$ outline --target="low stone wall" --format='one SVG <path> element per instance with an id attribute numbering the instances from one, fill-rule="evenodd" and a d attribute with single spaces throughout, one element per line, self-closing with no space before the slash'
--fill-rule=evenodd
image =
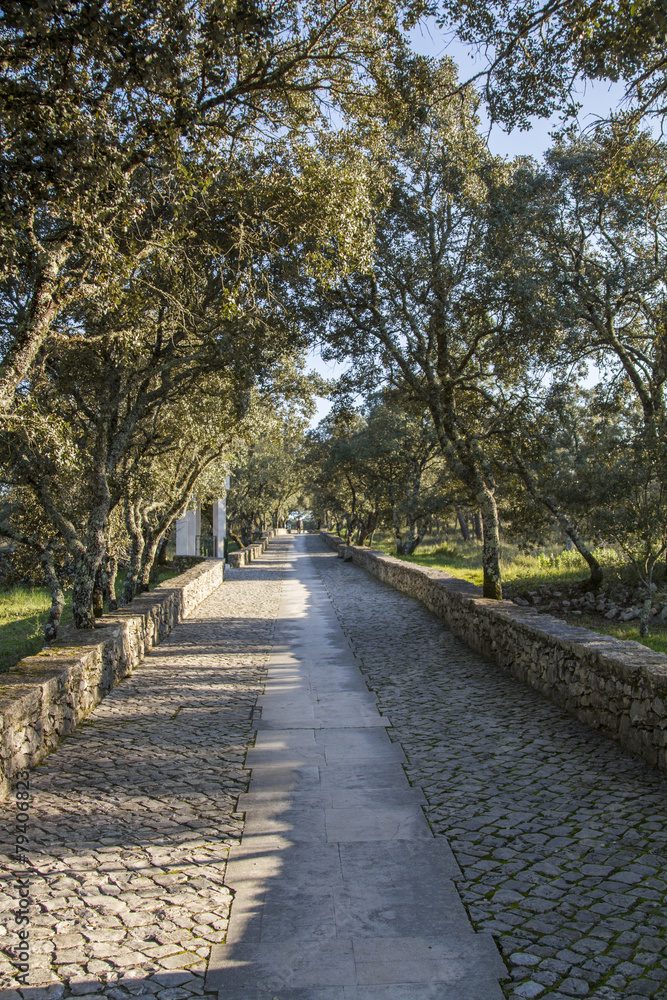
<path id="1" fill-rule="evenodd" d="M 498 602 L 480 597 L 480 589 L 441 571 L 405 562 L 367 548 L 347 545 L 337 536 L 321 530 L 321 538 L 343 558 L 349 559 L 386 583 L 419 600 L 445 621 L 455 634 L 473 648 L 495 660 L 506 671 L 532 687 L 583 722 L 619 742 L 625 748 L 667 772 L 667 657 L 636 642 L 620 640 L 579 627 L 533 609 L 519 607 L 508 601 Z"/>
<path id="2" fill-rule="evenodd" d="M 201 562 L 181 575 L 159 585 L 153 590 L 134 599 L 130 605 L 104 617 L 96 628 L 89 632 L 63 627 L 54 645 L 45 647 L 39 654 L 22 659 L 12 670 L 0 675 L 0 799 L 6 798 L 16 773 L 36 764 L 57 745 L 102 698 L 142 660 L 146 653 L 223 582 L 223 561 L 211 559 Z"/>
<path id="3" fill-rule="evenodd" d="M 285 529 L 272 529 L 263 533 L 260 541 L 255 542 L 244 548 L 228 553 L 228 561 L 231 568 L 239 568 L 260 557 L 266 549 L 268 545 L 269 539 L 285 533 Z"/>

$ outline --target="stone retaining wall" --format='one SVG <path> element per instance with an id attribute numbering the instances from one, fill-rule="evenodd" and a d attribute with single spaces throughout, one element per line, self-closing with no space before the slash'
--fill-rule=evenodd
<path id="1" fill-rule="evenodd" d="M 93 631 L 78 631 L 73 628 L 63 628 L 54 644 L 44 648 L 39 654 L 22 659 L 12 670 L 0 675 L 0 799 L 7 797 L 13 778 L 18 772 L 36 764 L 57 745 L 102 698 L 140 662 L 146 653 L 223 582 L 223 560 L 209 559 L 138 597 L 128 606 L 104 617 Z"/>
<path id="2" fill-rule="evenodd" d="M 263 533 L 260 541 L 252 543 L 241 549 L 228 553 L 228 560 L 230 567 L 239 568 L 260 557 L 262 553 L 266 550 L 270 538 L 285 533 L 284 529 L 272 529 Z"/>
<path id="3" fill-rule="evenodd" d="M 498 602 L 480 597 L 480 589 L 441 571 L 406 562 L 366 548 L 346 545 L 338 536 L 321 530 L 321 538 L 344 559 L 349 559 L 386 583 L 419 600 L 445 621 L 455 634 L 473 648 L 495 660 L 503 669 L 531 686 L 583 722 L 619 742 L 626 749 L 667 771 L 667 657 L 636 642 L 620 640 L 579 627 L 533 609 L 519 607 L 508 601 Z"/>

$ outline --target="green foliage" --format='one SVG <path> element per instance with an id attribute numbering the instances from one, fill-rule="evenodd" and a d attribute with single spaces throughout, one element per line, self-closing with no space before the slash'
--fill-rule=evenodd
<path id="1" fill-rule="evenodd" d="M 494 6 L 444 0 L 439 16 L 495 51 L 485 93 L 493 116 L 518 125 L 569 97 L 572 74 L 627 81 L 633 100 L 625 113 L 581 136 L 565 131 L 542 165 L 491 157 L 476 120 L 480 94 L 459 83 L 453 62 L 417 57 L 406 45 L 405 30 L 434 5 L 380 1 L 257 4 L 54 0 L 28 5 L 9 0 L 0 23 L 0 459 L 3 465 L 4 531 L 50 582 L 56 625 L 66 577 L 73 575 L 73 618 L 80 627 L 93 625 L 93 596 L 127 560 L 126 600 L 145 586 L 161 542 L 190 502 L 217 498 L 232 470 L 227 514 L 240 541 L 299 510 L 340 526 L 362 542 L 388 526 L 402 554 L 414 552 L 435 515 L 459 507 L 481 512 L 484 528 L 481 556 L 486 596 L 501 597 L 501 573 L 575 572 L 575 566 L 531 566 L 500 555 L 499 510 L 507 539 L 537 543 L 558 529 L 571 539 L 589 565 L 591 587 L 601 583 L 594 545 L 613 541 L 649 585 L 667 542 L 667 358 L 665 145 L 641 130 L 642 115 L 663 110 L 665 14 L 657 0 L 617 4 L 518 0 Z M 313 392 L 325 390 L 303 374 L 302 355 L 318 336 L 330 357 L 351 362 L 337 394 L 339 406 L 316 433 L 304 437 Z M 596 391 L 576 388 L 589 363 L 601 373 Z M 480 550 L 474 543 L 465 552 L 426 554 L 467 564 Z M 361 410 L 343 402 L 346 392 L 368 400 Z"/>
<path id="2" fill-rule="evenodd" d="M 392 525 L 396 542 L 404 552 L 413 551 L 420 543 L 426 520 L 450 506 L 455 492 L 442 462 L 433 426 L 427 411 L 404 405 L 391 391 L 369 397 L 366 405 L 357 410 L 341 406 L 333 411 L 310 436 L 308 490 L 311 496 L 310 504 L 322 522 L 345 523 L 349 536 L 357 531 L 357 543 L 361 544 L 380 525 Z"/>
<path id="3" fill-rule="evenodd" d="M 340 111 L 357 98 L 362 76 L 376 71 L 404 45 L 396 7 L 382 0 L 348 4 L 283 1 L 266 8 L 259 4 L 173 0 L 126 3 L 121 0 L 60 0 L 28 5 L 12 1 L 5 5 L 0 27 L 0 197 L 0 252 L 4 354 L 0 367 L 0 410 L 10 409 L 17 388 L 30 371 L 61 310 L 83 300 L 118 301 L 137 259 L 170 254 L 184 236 L 193 232 L 193 204 L 207 200 L 211 185 L 234 157 L 250 163 L 253 186 L 284 173 L 285 146 L 310 132 L 301 143 L 301 225 L 309 230 L 308 209 L 326 200 L 326 225 L 318 230 L 327 236 L 341 218 L 340 245 L 348 248 L 360 229 L 349 212 L 340 213 L 335 170 L 313 169 L 312 138 L 334 106 Z M 343 187 L 349 194 L 359 171 L 341 170 Z M 207 208 L 214 230 L 230 234 Z M 197 244 L 212 234 L 198 227 Z"/>
<path id="4" fill-rule="evenodd" d="M 511 0 L 505 3 L 481 4 L 471 0 L 442 0 L 438 5 L 440 22 L 444 28 L 455 26 L 464 41 L 486 47 L 488 58 L 487 68 L 479 74 L 485 81 L 484 92 L 493 117 L 512 127 L 528 128 L 533 115 L 549 117 L 555 109 L 573 114 L 577 106 L 573 91 L 578 78 L 626 82 L 632 116 L 638 118 L 647 113 L 664 115 L 666 86 L 664 55 L 667 39 L 667 16 L 663 0 L 559 0 L 545 3 L 540 0 Z"/>
<path id="5" fill-rule="evenodd" d="M 47 588 L 14 586 L 0 590 L 0 672 L 10 669 L 23 657 L 34 655 L 40 651 L 44 644 L 44 625 L 47 620 L 51 603 L 51 597 Z M 60 622 L 63 627 L 73 623 L 70 592 Z M 174 577 L 175 573 L 169 569 L 161 567 L 158 578 L 151 587 Z M 120 597 L 120 581 L 117 586 L 117 596 Z"/>
<path id="6" fill-rule="evenodd" d="M 275 397 L 260 404 L 254 414 L 253 429 L 243 447 L 239 448 L 231 466 L 231 481 L 227 499 L 228 532 L 244 545 L 249 544 L 256 532 L 284 525 L 292 510 L 300 506 L 303 494 L 305 474 L 304 434 L 307 416 L 310 412 L 309 383 L 305 381 L 300 384 L 302 410 L 297 409 L 298 398 L 292 398 L 290 407 L 280 410 Z"/>
<path id="7" fill-rule="evenodd" d="M 525 546 L 504 540 L 501 553 L 501 566 L 504 580 L 507 584 L 520 585 L 525 588 L 533 588 L 542 584 L 570 584 L 585 581 L 587 567 L 585 561 L 576 550 L 566 550 L 556 546 L 537 551 L 526 551 Z M 466 542 L 452 535 L 444 542 L 426 540 L 416 556 L 402 557 L 419 564 L 437 568 L 474 584 L 481 585 L 483 581 L 481 565 L 481 542 L 472 539 Z M 595 549 L 595 554 L 605 568 L 617 570 L 628 561 L 614 549 L 606 548 Z M 391 555 L 398 555 L 390 537 L 385 533 L 377 537 L 377 547 Z"/>
<path id="8" fill-rule="evenodd" d="M 0 591 L 0 671 L 9 669 L 24 656 L 34 655 L 42 648 L 44 641 L 43 633 L 51 603 L 51 598 L 48 590 L 39 588 L 14 587 L 9 590 Z M 71 623 L 71 606 L 63 612 L 62 624 Z"/>

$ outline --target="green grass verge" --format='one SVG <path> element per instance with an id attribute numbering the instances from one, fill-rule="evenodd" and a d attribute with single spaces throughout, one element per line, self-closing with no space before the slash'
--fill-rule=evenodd
<path id="1" fill-rule="evenodd" d="M 23 657 L 33 655 L 39 652 L 43 645 L 43 629 L 47 619 L 51 603 L 50 595 L 47 588 L 35 588 L 15 587 L 0 592 L 0 672 L 10 669 Z M 72 624 L 71 592 L 66 594 L 66 602 L 60 625 Z M 158 584 L 177 575 L 171 569 L 160 569 Z M 118 579 L 116 586 L 117 597 L 121 595 L 122 579 Z"/>
<path id="2" fill-rule="evenodd" d="M 510 597 L 524 590 L 530 591 L 542 585 L 565 588 L 586 580 L 588 573 L 588 566 L 577 551 L 567 551 L 560 546 L 546 547 L 538 552 L 528 552 L 516 545 L 505 543 L 502 548 L 501 571 L 506 595 Z M 483 577 L 481 565 L 482 543 L 474 540 L 466 542 L 452 534 L 444 539 L 428 540 L 411 556 L 398 556 L 406 561 L 439 569 L 477 585 L 482 585 Z M 651 635 L 641 639 L 636 621 L 624 623 L 607 621 L 602 615 L 563 615 L 569 623 L 622 639 L 631 639 L 659 652 L 667 653 L 667 624 L 650 623 Z M 623 558 L 613 548 L 596 550 L 595 554 L 604 570 L 606 583 L 618 582 L 625 570 Z M 397 557 L 393 539 L 388 533 L 376 534 L 373 547 Z"/>
<path id="3" fill-rule="evenodd" d="M 581 616 L 563 615 L 569 624 L 587 628 L 602 634 L 607 634 L 619 639 L 633 640 L 642 644 L 655 651 L 667 654 L 667 625 L 650 623 L 650 629 L 651 633 L 648 637 L 640 638 L 638 626 L 636 621 L 627 623 L 606 621 L 601 617 L 582 614 Z"/>
<path id="4" fill-rule="evenodd" d="M 522 589 L 531 589 L 541 585 L 570 585 L 586 579 L 589 571 L 586 563 L 576 550 L 568 551 L 558 546 L 546 547 L 538 552 L 528 552 L 516 544 L 504 543 L 501 552 L 501 571 L 503 584 L 514 590 L 516 585 Z M 482 564 L 482 542 L 474 540 L 464 542 L 454 537 L 423 543 L 413 556 L 399 556 L 407 561 L 439 569 L 472 583 L 481 586 L 483 581 Z M 596 550 L 597 556 L 607 573 L 616 574 L 623 563 L 614 549 Z M 397 555 L 393 539 L 387 534 L 376 534 L 373 547 L 392 555 Z"/>

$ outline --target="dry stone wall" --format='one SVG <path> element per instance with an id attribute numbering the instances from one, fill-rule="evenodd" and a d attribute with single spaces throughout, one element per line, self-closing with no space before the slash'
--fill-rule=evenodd
<path id="1" fill-rule="evenodd" d="M 418 599 L 443 620 L 469 646 L 495 660 L 498 665 L 539 692 L 583 722 L 619 742 L 626 749 L 667 771 L 667 657 L 636 642 L 620 640 L 591 631 L 508 601 L 498 602 L 481 598 L 480 589 L 439 570 L 418 566 L 363 547 L 345 545 L 338 536 L 321 530 L 321 538 L 344 559 L 349 559 L 382 581 Z"/>
<path id="2" fill-rule="evenodd" d="M 121 680 L 126 677 L 152 648 L 223 582 L 223 561 L 211 559 L 201 562 L 181 575 L 161 584 L 151 591 L 134 599 L 131 605 L 105 617 L 92 632 L 63 628 L 55 643 L 44 648 L 39 654 L 22 659 L 11 671 L 0 675 L 0 799 L 5 798 L 17 773 L 38 763 Z"/>
<path id="3" fill-rule="evenodd" d="M 261 556 L 268 546 L 269 539 L 278 535 L 284 533 L 284 529 L 272 529 L 263 533 L 261 540 L 236 551 L 228 553 L 228 561 L 231 568 L 238 568 L 248 564 Z"/>

